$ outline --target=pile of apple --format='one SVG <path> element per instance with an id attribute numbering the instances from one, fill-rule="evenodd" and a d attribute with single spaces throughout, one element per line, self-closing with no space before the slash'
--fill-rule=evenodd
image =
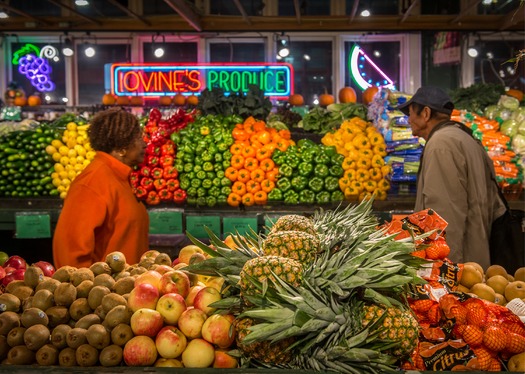
<path id="1" fill-rule="evenodd" d="M 10 283 L 15 280 L 23 280 L 24 278 L 25 272 L 28 265 L 25 259 L 17 255 L 10 256 L 4 252 L 0 252 L 0 290 L 6 287 Z M 31 265 L 39 267 L 43 272 L 45 276 L 52 276 L 55 271 L 54 267 L 51 263 L 44 261 L 39 261 Z"/>

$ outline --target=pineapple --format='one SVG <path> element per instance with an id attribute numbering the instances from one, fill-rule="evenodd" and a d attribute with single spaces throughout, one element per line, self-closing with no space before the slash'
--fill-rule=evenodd
<path id="1" fill-rule="evenodd" d="M 281 231 L 301 231 L 316 236 L 317 232 L 314 227 L 312 220 L 306 217 L 299 215 L 291 214 L 293 215 L 284 215 L 278 218 L 278 219 L 272 227 L 270 233 L 280 232 Z"/>
<path id="2" fill-rule="evenodd" d="M 319 239 L 315 236 L 302 231 L 278 231 L 269 234 L 262 244 L 262 250 L 265 256 L 277 256 L 291 258 L 296 260 L 305 265 L 310 264 L 314 259 L 320 247 Z"/>

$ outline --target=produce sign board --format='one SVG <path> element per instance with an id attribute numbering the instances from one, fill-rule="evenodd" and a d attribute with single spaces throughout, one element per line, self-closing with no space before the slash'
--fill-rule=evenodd
<path id="1" fill-rule="evenodd" d="M 244 235 L 251 232 L 252 229 L 256 233 L 258 230 L 257 217 L 223 217 L 223 226 L 224 236 L 231 234 L 237 234 Z"/>
<path id="2" fill-rule="evenodd" d="M 150 234 L 182 234 L 183 232 L 182 212 L 178 211 L 158 210 L 149 210 L 150 226 Z"/>
<path id="3" fill-rule="evenodd" d="M 50 216 L 48 213 L 40 212 L 18 212 L 15 216 L 16 237 L 22 239 L 47 238 L 51 238 L 51 231 Z"/>
<path id="4" fill-rule="evenodd" d="M 221 232 L 221 220 L 220 216 L 186 216 L 186 227 L 188 232 L 192 235 L 197 238 L 208 238 L 209 236 L 205 229 L 206 227 L 212 231 L 216 235 L 220 238 Z"/>
<path id="5" fill-rule="evenodd" d="M 246 63 L 242 64 L 234 63 L 182 64 L 161 64 L 157 63 L 141 64 L 115 63 L 106 67 L 106 89 L 110 90 L 112 94 L 119 96 L 142 96 L 146 98 L 157 98 L 161 96 L 171 96 L 176 94 L 191 95 L 197 95 L 205 89 L 219 88 L 223 89 L 226 95 L 236 92 L 247 92 L 250 85 L 255 84 L 263 91 L 265 96 L 276 98 L 288 98 L 293 92 L 294 72 L 291 64 L 283 63 Z"/>

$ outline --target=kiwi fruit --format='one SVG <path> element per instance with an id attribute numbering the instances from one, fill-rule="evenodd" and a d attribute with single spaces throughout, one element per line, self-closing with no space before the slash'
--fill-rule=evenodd
<path id="1" fill-rule="evenodd" d="M 68 347 L 75 349 L 76 349 L 83 344 L 85 344 L 87 341 L 86 335 L 87 329 L 81 328 L 71 328 L 73 329 L 69 330 L 66 336 L 66 340 Z"/>
<path id="2" fill-rule="evenodd" d="M 18 346 L 12 347 L 9 351 L 7 355 L 7 359 L 11 365 L 29 365 L 35 362 L 35 357 L 35 352 L 34 352 L 24 345 L 20 345 Z"/>
<path id="3" fill-rule="evenodd" d="M 76 358 L 75 349 L 68 347 L 66 347 L 59 352 L 58 359 L 59 366 L 66 367 L 70 367 L 77 366 Z"/>
<path id="4" fill-rule="evenodd" d="M 6 359 L 8 352 L 11 347 L 8 345 L 6 336 L 0 335 L 0 360 L 2 360 Z"/>
<path id="5" fill-rule="evenodd" d="M 35 293 L 32 298 L 32 307 L 35 307 L 45 311 L 51 307 L 54 306 L 54 293 L 47 289 L 42 289 L 40 290 L 35 292 Z"/>
<path id="6" fill-rule="evenodd" d="M 104 286 L 111 290 L 112 290 L 114 285 L 116 282 L 114 278 L 109 274 L 104 274 L 96 275 L 94 282 L 93 281 L 94 286 Z"/>
<path id="7" fill-rule="evenodd" d="M 90 266 L 90 269 L 93 273 L 95 277 L 101 274 L 106 274 L 111 275 L 112 271 L 112 270 L 109 265 L 105 262 L 101 261 L 97 262 L 96 262 Z"/>
<path id="8" fill-rule="evenodd" d="M 5 294 L 0 294 L 0 312 L 10 311 L 13 312 L 18 312 L 20 308 L 21 304 L 21 302 L 19 298 L 9 293 L 3 293 Z"/>
<path id="9" fill-rule="evenodd" d="M 90 292 L 94 285 L 94 282 L 90 280 L 85 280 L 82 282 L 76 287 L 77 291 L 77 298 L 87 298 Z"/>
<path id="10" fill-rule="evenodd" d="M 123 349 L 119 346 L 114 344 L 106 347 L 100 352 L 99 357 L 99 361 L 102 366 L 107 367 L 111 367 L 118 366 L 122 362 L 123 354 Z"/>
<path id="11" fill-rule="evenodd" d="M 33 297 L 34 296 L 31 296 L 27 298 L 23 300 L 22 301 L 21 303 L 22 307 L 22 311 L 26 310 L 27 309 L 32 307 Z"/>
<path id="12" fill-rule="evenodd" d="M 16 327 L 20 327 L 20 317 L 17 313 L 10 311 L 5 311 L 7 312 L 0 313 L 0 335 L 2 335 L 6 336 L 9 332 L 11 330 Z"/>
<path id="13" fill-rule="evenodd" d="M 76 360 L 78 365 L 82 367 L 88 367 L 95 366 L 98 362 L 99 357 L 99 353 L 97 349 L 89 344 L 83 344 L 77 348 L 76 353 Z"/>
<path id="14" fill-rule="evenodd" d="M 111 331 L 111 340 L 114 345 L 120 346 L 124 346 L 130 339 L 134 337 L 134 334 L 129 324 L 121 323 L 114 327 Z"/>
<path id="15" fill-rule="evenodd" d="M 46 344 L 40 348 L 36 353 L 36 361 L 39 365 L 44 366 L 50 366 L 55 365 L 58 361 L 58 357 L 59 351 L 54 345 L 50 344 Z"/>
<path id="16" fill-rule="evenodd" d="M 28 267 L 27 267 L 24 274 L 24 282 L 27 286 L 32 288 L 34 289 L 38 284 L 44 280 L 44 274 L 41 268 L 40 268 L 36 266 L 32 265 Z"/>
<path id="17" fill-rule="evenodd" d="M 75 323 L 74 327 L 77 328 L 82 328 L 87 330 L 92 324 L 102 323 L 101 322 L 101 320 L 99 316 L 93 313 L 85 316 L 80 319 Z"/>
<path id="18" fill-rule="evenodd" d="M 51 329 L 61 324 L 65 324 L 69 322 L 71 318 L 70 317 L 68 308 L 64 306 L 53 306 L 44 311 L 48 317 L 49 321 L 48 325 Z"/>
<path id="19" fill-rule="evenodd" d="M 6 286 L 5 291 L 7 293 L 11 293 L 11 294 L 19 287 L 26 286 L 24 281 L 22 280 L 13 280 L 15 281 L 12 281 Z"/>
<path id="20" fill-rule="evenodd" d="M 128 308 L 126 303 L 126 305 L 118 305 L 112 308 L 106 315 L 104 321 L 106 326 L 111 329 L 118 325 L 124 323 L 129 325 L 132 313 L 130 309 Z"/>
<path id="21" fill-rule="evenodd" d="M 89 293 L 88 298 L 88 303 L 92 310 L 96 310 L 97 307 L 101 304 L 102 298 L 106 295 L 111 293 L 110 289 L 104 286 L 94 286 Z"/>
<path id="22" fill-rule="evenodd" d="M 148 270 L 144 267 L 141 266 L 137 266 L 131 269 L 133 270 L 130 271 L 130 275 L 139 275 L 146 272 Z"/>
<path id="23" fill-rule="evenodd" d="M 97 349 L 102 349 L 106 347 L 110 344 L 111 340 L 110 334 L 102 324 L 94 324 L 89 327 L 86 334 L 87 340 L 89 344 Z"/>
<path id="24" fill-rule="evenodd" d="M 46 289 L 54 293 L 54 292 L 56 288 L 61 282 L 55 279 L 47 277 L 44 277 L 48 279 L 45 279 L 36 286 L 35 291 L 37 292 L 42 289 Z"/>
<path id="25" fill-rule="evenodd" d="M 111 293 L 106 295 L 102 298 L 101 305 L 104 311 L 107 313 L 112 310 L 115 306 L 122 305 L 127 305 L 127 302 L 125 298 L 121 295 L 115 293 Z"/>
<path id="26" fill-rule="evenodd" d="M 171 258 L 170 258 L 169 254 L 165 253 L 160 253 L 159 255 L 155 257 L 155 264 L 171 266 L 172 262 Z"/>
<path id="27" fill-rule="evenodd" d="M 73 284 L 66 282 L 62 282 L 55 290 L 54 294 L 55 304 L 61 306 L 65 306 L 69 307 L 72 303 L 77 297 L 77 292 L 76 288 Z"/>
<path id="28" fill-rule="evenodd" d="M 24 332 L 26 331 L 26 327 L 19 326 L 14 328 L 7 334 L 7 344 L 12 347 L 19 345 L 23 345 L 24 343 Z"/>
<path id="29" fill-rule="evenodd" d="M 105 319 L 106 313 L 103 308 L 102 305 L 100 305 L 95 309 L 94 314 L 97 314 L 95 315 L 99 316 L 100 320 L 103 321 Z"/>
<path id="30" fill-rule="evenodd" d="M 155 263 L 155 259 L 154 259 L 150 257 L 146 257 L 142 259 L 141 259 L 139 263 L 137 264 L 141 267 L 148 269 Z"/>
<path id="31" fill-rule="evenodd" d="M 129 276 L 130 276 L 130 273 L 127 271 L 122 271 L 122 272 L 115 274 L 114 275 L 114 279 L 117 281 L 122 278 Z"/>
<path id="32" fill-rule="evenodd" d="M 70 282 L 70 279 L 71 275 L 76 269 L 75 267 L 67 265 L 65 265 L 56 270 L 54 274 L 53 273 L 52 278 L 57 280 L 62 283 L 65 282 Z"/>
<path id="33" fill-rule="evenodd" d="M 23 337 L 24 343 L 30 350 L 35 351 L 39 349 L 50 341 L 50 332 L 48 327 L 40 324 L 36 324 L 27 328 L 25 332 Z"/>
<path id="34" fill-rule="evenodd" d="M 110 253 L 106 256 L 105 261 L 108 264 L 112 271 L 112 273 L 116 273 L 120 272 L 124 270 L 126 266 L 126 260 L 125 256 L 122 252 L 116 251 Z"/>
<path id="35" fill-rule="evenodd" d="M 51 343 L 55 347 L 60 350 L 67 347 L 67 335 L 72 328 L 69 325 L 65 324 L 62 324 L 58 325 L 52 330 L 50 339 Z"/>
<path id="36" fill-rule="evenodd" d="M 92 309 L 90 307 L 86 298 L 77 298 L 69 307 L 69 314 L 71 318 L 77 321 L 81 318 L 87 315 L 92 313 Z"/>
<path id="37" fill-rule="evenodd" d="M 132 291 L 134 287 L 135 280 L 133 277 L 129 276 L 128 277 L 124 277 L 117 280 L 113 287 L 114 292 L 120 295 L 123 295 Z"/>
<path id="38" fill-rule="evenodd" d="M 49 322 L 49 318 L 45 312 L 38 308 L 29 308 L 24 310 L 20 318 L 21 322 L 24 327 L 28 328 L 34 325 L 41 324 L 47 326 Z"/>
<path id="39" fill-rule="evenodd" d="M 75 287 L 79 285 L 82 281 L 87 280 L 93 281 L 95 277 L 93 273 L 90 269 L 85 267 L 80 267 L 82 268 L 79 268 L 70 275 L 70 281 Z"/>
<path id="40" fill-rule="evenodd" d="M 11 293 L 13 295 L 17 297 L 22 301 L 23 301 L 33 295 L 34 291 L 34 289 L 28 286 L 23 285 L 23 286 L 16 287 Z"/>

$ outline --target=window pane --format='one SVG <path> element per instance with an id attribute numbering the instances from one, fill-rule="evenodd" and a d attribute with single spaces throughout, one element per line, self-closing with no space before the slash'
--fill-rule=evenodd
<path id="1" fill-rule="evenodd" d="M 302 42 L 292 40 L 290 44 L 290 56 L 285 58 L 285 62 L 293 64 L 295 77 L 294 82 L 294 92 L 303 95 L 306 104 L 311 105 L 317 97 L 325 92 L 332 93 L 332 78 L 333 74 L 332 69 L 332 43 L 329 41 Z"/>
<path id="2" fill-rule="evenodd" d="M 27 58 L 20 61 L 15 60 L 17 65 L 11 63 L 13 81 L 17 82 L 25 92 L 26 96 L 31 95 L 36 92 L 41 92 L 42 102 L 56 104 L 63 104 L 62 99 L 65 95 L 65 64 L 64 59 L 59 52 L 58 57 L 60 58 L 56 61 L 52 58 L 44 58 L 38 60 L 34 59 L 30 61 Z M 55 48 L 58 53 L 59 43 L 30 43 L 38 49 L 36 50 L 27 48 L 28 43 L 12 43 L 11 46 L 13 53 L 12 60 L 15 54 L 21 58 L 29 53 L 36 57 L 40 57 L 37 51 L 41 51 L 43 47 L 49 45 Z M 50 99 L 49 101 L 43 100 L 47 93 Z M 27 51 L 24 54 L 19 52 L 23 50 Z"/>
<path id="3" fill-rule="evenodd" d="M 219 15 L 237 15 L 237 16 L 241 14 L 239 10 L 233 1 L 229 0 L 215 0 L 210 3 L 210 14 Z M 255 16 L 262 15 L 262 11 L 265 6 L 262 0 L 240 0 L 240 2 L 246 12 L 250 16 Z"/>
<path id="4" fill-rule="evenodd" d="M 421 60 L 422 64 L 421 69 L 421 77 L 422 85 L 428 85 L 440 87 L 446 91 L 460 86 L 459 78 L 460 78 L 461 64 L 444 64 L 438 65 L 434 64 L 434 57 L 436 38 L 436 33 L 432 32 L 422 32 L 421 43 L 422 48 L 421 53 Z"/>
<path id="5" fill-rule="evenodd" d="M 19 10 L 30 14 L 34 16 L 61 16 L 61 7 L 50 3 L 46 1 L 22 0 L 18 0 L 14 2 L 11 2 L 12 6 Z M 16 13 L 7 11 L 13 16 L 19 17 L 20 15 Z"/>
<path id="6" fill-rule="evenodd" d="M 300 14 L 303 15 L 317 16 L 324 15 L 330 15 L 330 1 L 326 0 L 309 0 L 307 1 L 300 1 Z M 278 12 L 279 16 L 295 16 L 296 14 L 293 1 L 279 1 Z"/>
<path id="7" fill-rule="evenodd" d="M 92 17 L 102 17 L 106 16 L 117 17 L 127 17 L 127 14 L 122 10 L 108 1 L 104 0 L 89 0 L 89 5 L 85 6 L 73 6 L 77 11 L 87 16 Z M 127 1 L 122 1 L 116 0 L 126 7 L 128 6 Z"/>
<path id="8" fill-rule="evenodd" d="M 375 0 L 365 3 L 361 2 L 358 7 L 357 16 L 359 16 L 360 12 L 366 9 L 370 11 L 372 15 L 396 15 L 399 13 L 399 9 L 398 0 Z M 356 0 L 346 0 L 346 15 L 351 15 L 353 7 Z"/>
<path id="9" fill-rule="evenodd" d="M 364 89 L 358 82 L 379 86 L 388 85 L 390 79 L 396 88 L 399 88 L 400 74 L 400 42 L 362 42 L 358 43 L 352 42 L 345 42 L 345 55 L 344 59 L 346 68 L 345 75 L 345 86 L 349 86 L 354 88 L 356 92 L 358 102 L 362 101 L 362 92 Z M 358 55 L 356 70 L 353 70 L 351 64 L 351 56 L 354 46 L 359 47 L 366 57 L 362 54 Z"/>
<path id="10" fill-rule="evenodd" d="M 154 15 L 163 14 L 170 15 L 168 14 L 173 14 L 176 12 L 163 0 L 150 0 L 142 2 L 143 6 L 143 14 L 146 15 Z"/>
<path id="11" fill-rule="evenodd" d="M 96 49 L 96 54 L 90 58 L 85 55 L 83 45 L 77 45 L 78 77 L 78 86 L 79 100 L 81 105 L 88 105 L 101 103 L 101 99 L 104 94 L 104 65 L 112 63 L 129 61 L 129 50 L 130 46 L 125 44 L 99 44 L 94 46 Z"/>
<path id="12" fill-rule="evenodd" d="M 460 10 L 460 1 L 454 0 L 440 0 L 436 1 L 420 1 L 421 7 L 421 15 L 430 14 L 440 15 L 455 14 L 459 14 Z"/>
<path id="13" fill-rule="evenodd" d="M 178 42 L 164 43 L 160 42 L 155 44 L 155 49 L 152 43 L 143 43 L 143 56 L 144 62 L 197 62 L 198 60 L 198 50 L 197 43 L 176 43 Z M 154 56 L 154 50 L 162 45 L 165 54 L 159 58 Z M 162 39 L 157 39 L 155 40 L 159 41 Z"/>
<path id="14" fill-rule="evenodd" d="M 210 53 L 210 62 L 265 62 L 264 43 L 218 43 L 212 42 L 209 47 Z"/>

